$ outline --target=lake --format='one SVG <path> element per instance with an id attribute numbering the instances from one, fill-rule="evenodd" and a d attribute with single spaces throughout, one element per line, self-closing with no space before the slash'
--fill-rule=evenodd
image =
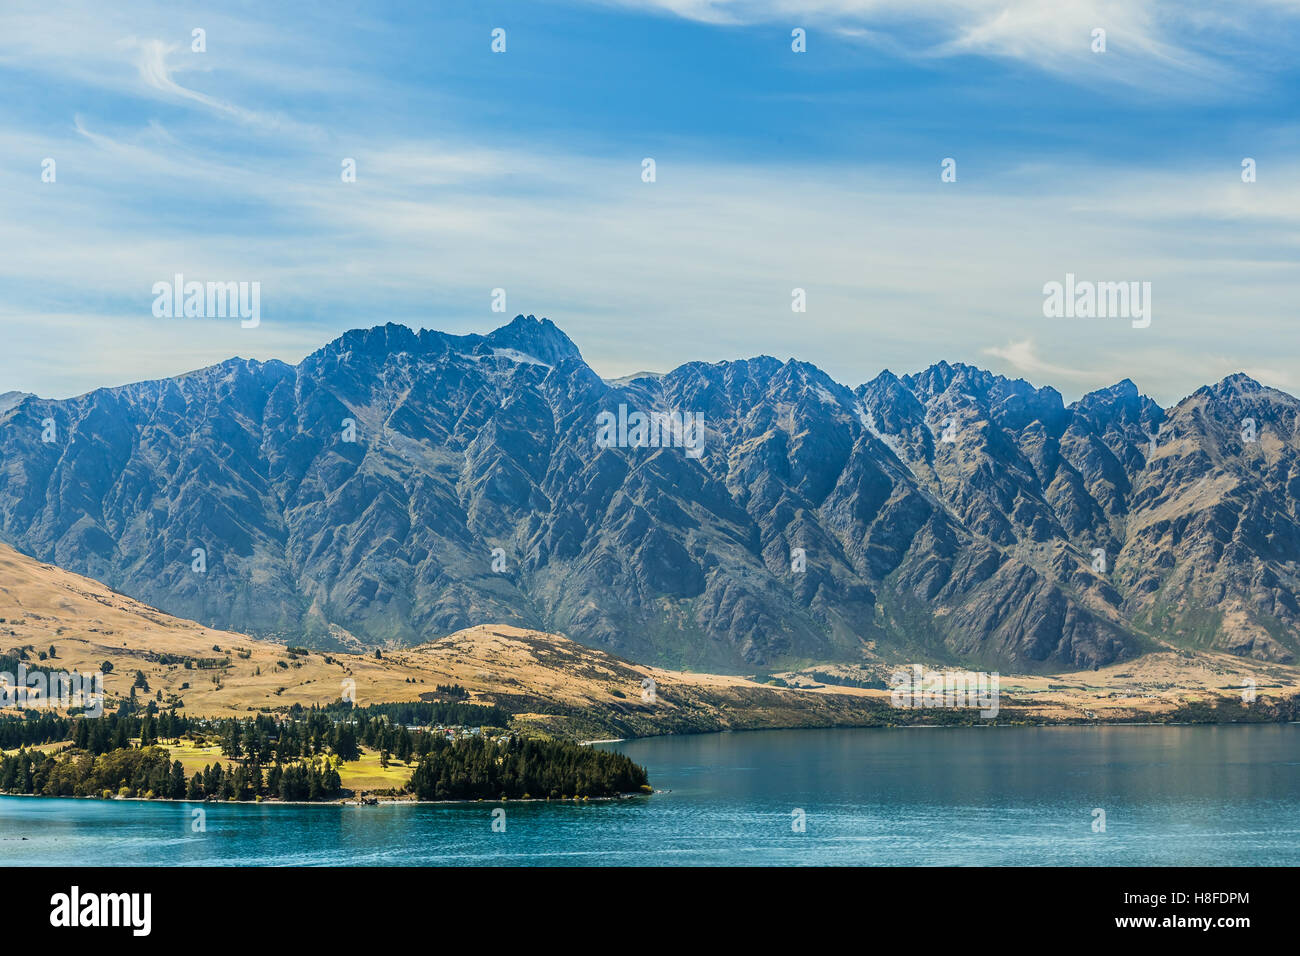
<path id="1" fill-rule="evenodd" d="M 493 832 L 493 802 L 458 805 L 401 805 L 368 807 L 186 804 L 0 797 L 0 865 L 410 865 L 1034 865 L 1300 865 L 1300 725 L 1178 727 L 942 728 L 770 731 L 645 739 L 598 746 L 620 750 L 648 768 L 652 785 L 666 792 L 614 802 L 505 804 L 505 831 Z M 207 832 L 192 832 L 192 811 L 203 807 Z"/>

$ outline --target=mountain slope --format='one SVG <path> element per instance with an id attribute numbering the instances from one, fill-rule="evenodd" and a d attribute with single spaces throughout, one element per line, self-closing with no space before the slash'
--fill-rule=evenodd
<path id="1" fill-rule="evenodd" d="M 130 695 L 138 673 L 148 686 L 136 695 L 183 709 L 192 716 L 246 716 L 251 712 L 336 703 L 346 688 L 359 705 L 441 698 L 438 685 L 460 685 L 473 703 L 500 705 L 526 724 L 561 737 L 582 738 L 782 727 L 878 724 L 887 708 L 883 693 L 849 688 L 790 690 L 761 685 L 739 677 L 675 672 L 631 663 L 558 636 L 504 626 L 480 626 L 385 655 L 309 652 L 172 617 L 84 577 L 35 561 L 0 544 L 0 654 L 25 653 L 29 666 L 89 673 L 111 665 L 104 677 L 108 710 Z M 38 658 L 54 647 L 54 658 Z"/>
<path id="2" fill-rule="evenodd" d="M 1178 646 L 1216 649 L 1274 662 L 1292 662 L 1300 651 L 1297 561 L 1300 557 L 1300 401 L 1239 374 L 1202 389 L 1167 411 L 1141 395 L 1129 380 L 1088 395 L 1066 409 L 1058 394 L 965 366 L 940 365 L 901 380 L 887 373 L 858 390 L 865 408 L 880 419 L 893 447 L 920 482 L 944 500 L 968 526 L 1017 554 L 1096 612 Z"/>
<path id="3" fill-rule="evenodd" d="M 1167 417 L 1126 382 L 1065 409 L 1057 393 L 962 366 L 941 365 L 901 379 L 888 373 L 852 391 L 809 364 L 766 357 L 714 364 L 691 363 L 666 374 L 603 382 L 554 323 L 522 316 L 490 335 L 455 336 L 391 325 L 349 332 L 293 366 L 236 359 L 178 378 L 97 391 L 62 402 L 26 397 L 0 415 L 0 536 L 22 551 L 106 583 L 168 612 L 208 624 L 325 648 L 412 645 L 489 620 L 561 634 L 633 659 L 670 667 L 754 671 L 832 660 L 923 658 L 1026 671 L 1103 665 L 1167 638 L 1283 661 L 1295 648 L 1292 525 L 1265 534 L 1272 551 L 1251 551 L 1262 524 L 1295 520 L 1294 417 L 1282 431 L 1285 404 L 1268 406 L 1270 471 L 1231 470 L 1242 500 L 1263 509 L 1237 539 L 1179 489 L 1222 448 L 1233 403 L 1225 397 L 1168 413 L 1193 445 L 1160 445 L 1169 463 L 1151 471 L 1144 441 Z M 597 416 L 630 412 L 703 414 L 703 447 L 601 447 Z M 1185 512 L 1205 547 L 1202 570 L 1170 575 L 1151 568 L 1186 531 Z M 1221 607 L 1212 625 L 1196 616 L 1201 607 Z"/>

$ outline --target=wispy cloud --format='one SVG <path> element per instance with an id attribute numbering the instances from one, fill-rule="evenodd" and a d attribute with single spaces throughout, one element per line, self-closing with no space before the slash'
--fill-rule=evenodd
<path id="1" fill-rule="evenodd" d="M 74 314 L 79 305 L 113 325 L 112 336 L 82 337 L 61 347 L 60 389 L 102 385 L 106 360 L 119 379 L 159 372 L 158 342 L 174 340 L 191 365 L 238 355 L 295 360 L 346 328 L 392 320 L 462 331 L 488 329 L 503 318 L 489 311 L 491 289 L 506 288 L 509 310 L 551 314 L 571 333 L 600 372 L 611 375 L 702 358 L 716 360 L 763 351 L 815 360 L 848 384 L 867 379 L 884 366 L 911 370 L 941 358 L 988 362 L 1069 390 L 1104 386 L 1126 375 L 1168 400 L 1199 385 L 1185 363 L 1154 360 L 1139 348 L 1170 356 L 1214 345 L 1221 375 L 1293 348 L 1287 336 L 1292 268 L 1274 252 L 1300 232 L 1300 199 L 1288 170 L 1275 170 L 1278 186 L 1249 201 L 1238 223 L 1226 223 L 1188 198 L 1212 194 L 1211 183 L 1234 180 L 1236 169 L 1169 172 L 1155 180 L 1113 169 L 1053 169 L 1054 192 L 1026 183 L 954 193 L 937 184 L 899 186 L 889 169 L 831 165 L 749 168 L 723 163 L 673 162 L 655 184 L 642 183 L 635 161 L 405 139 L 371 143 L 358 156 L 358 182 L 341 183 L 335 162 L 318 162 L 308 149 L 272 164 L 248 155 L 204 156 L 155 125 L 127 139 L 92 131 L 84 124 L 55 150 L 66 168 L 92 171 L 43 186 L 32 169 L 3 183 L 0 277 L 12 290 L 8 315 Z M 149 317 L 151 284 L 179 272 L 196 279 L 260 280 L 265 320 L 259 330 Z M 1043 319 L 1041 287 L 1071 271 L 1087 278 L 1154 282 L 1153 327 L 1139 332 L 1122 323 Z M 0 380 L 8 387 L 36 387 L 30 362 L 12 350 L 0 358 Z M 808 313 L 789 311 L 794 287 L 807 290 Z M 33 144 L 0 137 L 0 149 L 32 154 Z M 256 211 L 256 228 L 229 213 L 231 209 Z M 1267 217 L 1252 217 L 1256 203 L 1268 205 Z"/>
<path id="2" fill-rule="evenodd" d="M 1073 382 L 1094 382 L 1101 376 L 1096 371 L 1056 364 L 1046 361 L 1040 356 L 1033 340 L 1028 338 L 1011 342 L 1003 346 L 992 346 L 982 349 L 983 354 L 1000 360 L 1016 374 L 1031 377 L 1039 381 L 1058 382 L 1065 380 Z"/>
<path id="3" fill-rule="evenodd" d="M 168 65 L 168 57 L 177 47 L 155 40 L 128 40 L 128 45 L 137 48 L 137 65 L 141 79 L 149 87 L 165 95 L 195 103 L 224 114 L 243 120 L 259 119 L 256 114 L 202 93 L 183 87 L 173 79 L 172 70 Z"/>
<path id="4" fill-rule="evenodd" d="M 798 110 L 773 112 L 770 100 L 723 99 L 738 115 L 728 132 L 743 147 L 723 155 L 711 149 L 728 114 L 710 111 L 702 129 L 653 126 L 627 88 L 594 96 L 579 125 L 537 125 L 533 91 L 561 100 L 577 64 L 550 64 L 547 24 L 512 25 L 511 54 L 490 60 L 486 20 L 472 22 L 447 42 L 449 71 L 429 81 L 425 64 L 386 57 L 395 27 L 351 59 L 319 22 L 266 7 L 238 22 L 159 4 L 134 17 L 121 8 L 52 0 L 59 23 L 37 17 L 38 6 L 22 2 L 0 13 L 0 71 L 25 89 L 0 111 L 0 207 L 0 321 L 11 347 L 0 352 L 0 387 L 59 394 L 187 369 L 237 355 L 295 361 L 344 329 L 392 320 L 459 331 L 485 331 L 520 310 L 556 318 L 602 375 L 766 352 L 815 361 L 846 384 L 944 359 L 990 364 L 1069 391 L 1105 386 L 1127 375 L 1163 401 L 1241 368 L 1278 369 L 1300 358 L 1292 327 L 1300 201 L 1295 129 L 1266 120 L 1187 156 L 1148 158 L 1102 147 L 1083 155 L 1034 149 L 1039 134 L 1106 135 L 1110 121 L 1044 114 L 1008 148 L 1006 126 L 991 132 L 943 102 L 881 100 L 868 117 L 882 130 L 905 112 L 922 142 L 912 156 L 835 141 L 827 154 L 774 155 L 769 147 L 794 114 L 838 130 L 843 107 L 879 78 L 836 74 L 833 98 L 801 87 Z M 924 0 L 913 15 L 897 5 L 822 1 L 810 7 L 720 1 L 656 6 L 676 18 L 669 46 L 696 32 L 706 50 L 718 49 L 716 22 L 742 25 L 764 16 L 883 36 L 954 63 L 958 47 L 1012 50 L 1054 29 L 1016 12 L 1002 24 L 981 5 Z M 207 320 L 157 320 L 150 313 L 152 284 L 180 272 L 193 279 L 261 281 L 264 322 L 254 331 Z M 1069 272 L 1091 280 L 1153 282 L 1153 326 L 1043 319 L 1041 286 Z M 1155 5 L 1142 3 L 1144 37 L 1165 44 L 1171 34 Z M 940 183 L 938 162 L 959 139 L 960 181 Z M 471 101 L 476 109 L 422 114 L 430 96 Z M 201 21 L 209 26 L 209 54 L 188 53 L 189 28 Z M 1242 183 L 1237 152 L 1259 159 L 1259 182 Z M 686 108 L 680 89 L 662 96 L 672 121 Z M 41 158 L 58 159 L 57 183 L 40 181 Z M 506 288 L 508 315 L 490 312 L 492 289 Z M 658 182 L 641 181 L 641 158 L 658 158 Z M 628 120 L 634 125 L 603 141 L 587 134 Z M 808 312 L 791 312 L 791 289 L 806 290 Z M 357 161 L 357 182 L 340 181 L 342 159 Z M 636 26 L 604 10 L 634 44 Z M 671 81 L 676 48 L 656 60 Z"/>
<path id="5" fill-rule="evenodd" d="M 239 122 L 272 131 L 292 132 L 298 135 L 318 135 L 319 131 L 312 126 L 291 121 L 282 116 L 246 108 L 183 86 L 174 79 L 175 68 L 168 62 L 180 48 L 155 39 L 143 40 L 132 37 L 120 42 L 133 52 L 140 79 L 147 89 L 171 100 L 194 104 Z"/>
<path id="6" fill-rule="evenodd" d="M 820 28 L 920 59 L 979 56 L 1022 62 L 1042 71 L 1089 85 L 1119 84 L 1185 95 L 1203 94 L 1217 86 L 1247 81 L 1261 61 L 1237 63 L 1229 56 L 1236 44 L 1229 41 L 1251 26 L 1258 44 L 1260 20 L 1287 26 L 1292 37 L 1300 11 L 1289 1 L 1248 8 L 1220 2 L 1183 3 L 1172 0 L 1011 0 L 994 4 L 983 0 L 592 0 L 596 3 L 669 14 L 710 24 L 735 26 L 777 23 Z M 1106 54 L 1093 52 L 1093 30 L 1106 31 Z M 1286 43 L 1277 35 L 1279 52 Z"/>

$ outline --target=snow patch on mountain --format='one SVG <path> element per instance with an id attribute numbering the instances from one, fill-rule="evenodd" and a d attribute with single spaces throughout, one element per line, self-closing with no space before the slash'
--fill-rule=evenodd
<path id="1" fill-rule="evenodd" d="M 905 453 L 897 437 L 884 434 L 878 428 L 871 413 L 859 401 L 855 403 L 855 410 L 863 427 L 878 440 L 891 450 L 900 461 L 906 461 Z"/>
<path id="2" fill-rule="evenodd" d="M 538 365 L 550 370 L 553 366 L 533 356 L 514 349 L 506 348 L 493 348 L 493 354 L 494 356 L 508 359 L 517 363 Z"/>

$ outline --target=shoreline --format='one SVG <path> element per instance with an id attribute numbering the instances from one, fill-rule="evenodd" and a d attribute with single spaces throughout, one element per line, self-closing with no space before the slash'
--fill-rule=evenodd
<path id="1" fill-rule="evenodd" d="M 486 804 L 496 807 L 508 804 L 533 804 L 606 803 L 651 796 L 668 792 L 654 787 L 649 793 L 632 792 L 600 797 L 554 799 L 543 797 L 515 798 L 483 798 L 422 801 L 403 797 L 377 797 L 366 799 L 356 796 L 320 801 L 287 801 L 272 799 L 247 801 L 193 800 L 182 798 L 109 797 L 12 793 L 0 792 L 0 798 L 16 798 L 89 801 L 101 803 L 188 804 L 193 806 L 294 807 L 435 806 L 464 806 Z M 682 737 L 695 737 L 713 734 L 848 730 L 965 729 L 980 727 L 1014 729 L 1101 729 L 1113 727 L 1219 727 L 1298 726 L 1300 719 L 1271 721 L 1199 722 L 1144 722 L 1122 721 L 1058 722 L 1042 724 L 1002 723 L 947 725 L 924 724 L 732 729 L 691 734 L 669 734 L 580 742 L 584 745 Z"/>
<path id="2" fill-rule="evenodd" d="M 1015 722 L 992 720 L 967 723 L 896 723 L 830 724 L 819 726 L 778 726 L 726 728 L 691 732 L 674 732 L 600 740 L 577 741 L 582 746 L 606 743 L 618 743 L 679 737 L 683 738 L 720 734 L 790 731 L 956 729 L 1039 729 L 1133 727 L 1200 727 L 1298 725 L 1300 720 L 1222 721 L 1145 721 L 1071 718 L 1066 720 L 1022 721 Z"/>
<path id="3" fill-rule="evenodd" d="M 610 796 L 560 799 L 538 798 L 476 798 L 472 799 L 423 801 L 413 799 L 389 798 L 376 798 L 374 803 L 366 803 L 355 797 L 318 801 L 285 801 L 277 799 L 265 799 L 261 801 L 215 801 L 168 798 L 116 797 L 105 798 L 92 796 L 0 793 L 0 798 L 17 798 L 85 801 L 102 803 L 189 804 L 197 807 L 209 805 L 218 806 L 261 807 L 266 806 L 303 807 L 407 805 L 416 806 L 490 804 L 496 806 L 519 803 L 553 803 L 557 804 L 607 802 L 646 797 L 663 792 L 657 789 L 650 793 L 626 793 Z"/>

